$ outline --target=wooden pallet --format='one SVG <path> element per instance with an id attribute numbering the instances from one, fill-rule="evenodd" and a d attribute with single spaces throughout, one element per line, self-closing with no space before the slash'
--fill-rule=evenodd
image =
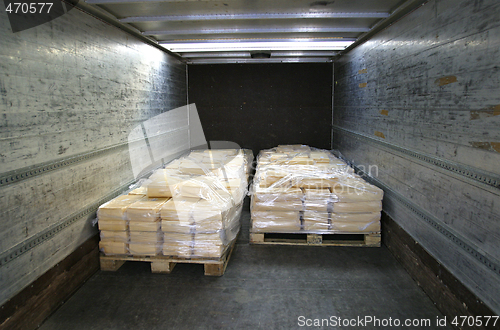
<path id="1" fill-rule="evenodd" d="M 154 256 L 146 256 L 108 255 L 100 254 L 100 267 L 102 271 L 116 271 L 127 261 L 136 261 L 151 262 L 151 272 L 167 274 L 171 273 L 177 263 L 185 263 L 204 264 L 204 275 L 209 276 L 223 276 L 230 258 L 236 244 L 236 239 L 234 239 L 232 243 L 224 253 L 221 258 L 187 258 L 164 256 L 160 255 Z"/>
<path id="2" fill-rule="evenodd" d="M 254 233 L 250 232 L 250 244 L 290 245 L 327 246 L 343 246 L 366 247 L 381 247 L 381 237 L 380 232 L 374 233 L 346 233 L 324 234 L 296 233 Z"/>

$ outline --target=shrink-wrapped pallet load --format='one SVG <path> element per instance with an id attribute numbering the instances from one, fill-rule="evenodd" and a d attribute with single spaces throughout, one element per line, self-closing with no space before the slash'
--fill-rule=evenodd
<path id="1" fill-rule="evenodd" d="M 380 232 L 380 214 L 382 206 L 383 191 L 365 181 L 359 176 L 342 160 L 336 157 L 329 151 L 316 149 L 301 145 L 284 145 L 273 149 L 261 151 L 257 160 L 257 167 L 252 188 L 251 215 L 252 220 L 251 231 L 255 233 L 296 233 L 319 234 L 350 233 L 373 233 Z"/>
<path id="2" fill-rule="evenodd" d="M 160 253 L 162 246 L 162 234 L 160 224 L 160 208 L 170 199 L 166 198 L 144 198 L 128 206 L 126 213 L 126 218 L 129 222 L 129 253 L 132 255 L 156 255 Z"/>
<path id="3" fill-rule="evenodd" d="M 118 197 L 100 207 L 98 213 L 98 222 L 101 233 L 101 251 L 108 255 L 152 256 L 159 255 L 184 258 L 220 258 L 237 236 L 240 228 L 240 218 L 243 200 L 248 188 L 248 177 L 253 159 L 253 153 L 248 150 L 226 149 L 222 150 L 194 150 L 187 155 L 171 162 L 161 169 L 156 170 L 150 177 L 126 195 Z"/>
<path id="4" fill-rule="evenodd" d="M 252 232 L 278 232 L 293 233 L 301 230 L 300 212 L 274 211 L 258 211 L 252 210 Z"/>
<path id="5" fill-rule="evenodd" d="M 106 254 L 128 254 L 128 222 L 126 219 L 126 209 L 132 204 L 140 200 L 146 198 L 142 195 L 122 195 L 100 206 L 97 212 L 101 240 L 100 241 L 100 249 Z"/>
<path id="6" fill-rule="evenodd" d="M 221 186 L 217 184 L 211 185 L 207 184 L 203 193 L 196 198 L 185 196 L 175 197 L 165 204 L 160 212 L 162 228 L 164 234 L 163 255 L 169 255 L 175 257 L 201 258 L 205 257 L 220 258 L 230 244 L 236 237 L 240 227 L 239 219 L 241 214 L 242 198 L 236 200 L 229 191 L 220 190 Z"/>

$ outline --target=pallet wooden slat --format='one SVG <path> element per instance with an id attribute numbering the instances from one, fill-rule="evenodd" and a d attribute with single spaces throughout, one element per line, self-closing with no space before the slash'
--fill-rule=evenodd
<path id="1" fill-rule="evenodd" d="M 152 261 L 151 264 L 151 272 L 153 273 L 157 273 L 170 274 L 174 268 L 177 263 L 168 261 L 157 260 L 159 261 Z"/>
<path id="2" fill-rule="evenodd" d="M 347 233 L 325 234 L 316 234 L 308 233 L 306 234 L 294 232 L 296 233 L 250 233 L 250 244 L 257 244 L 280 245 L 297 245 L 320 246 L 343 246 L 366 247 L 381 247 L 381 236 L 379 232 L 375 233 Z M 354 239 L 350 236 L 353 235 L 359 236 Z M 332 237 L 336 239 L 327 239 Z"/>
<path id="3" fill-rule="evenodd" d="M 108 271 L 117 271 L 125 262 L 124 260 L 106 259 L 102 258 L 102 256 L 101 255 L 100 262 L 100 266 L 101 270 Z"/>
<path id="4" fill-rule="evenodd" d="M 204 264 L 204 274 L 207 276 L 223 276 L 230 258 L 236 244 L 236 239 L 234 239 L 230 246 L 226 249 L 221 258 L 188 258 L 165 256 L 161 255 L 151 256 L 112 255 L 100 254 L 100 263 L 102 271 L 116 271 L 127 261 L 134 261 L 151 262 L 151 272 L 154 273 L 170 274 L 177 263 L 187 263 Z"/>

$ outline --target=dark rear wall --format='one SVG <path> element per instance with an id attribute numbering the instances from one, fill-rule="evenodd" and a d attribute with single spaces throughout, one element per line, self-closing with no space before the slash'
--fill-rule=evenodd
<path id="1" fill-rule="evenodd" d="M 207 140 L 219 140 L 236 142 L 242 147 L 252 149 L 255 153 L 262 149 L 270 148 L 282 144 L 307 144 L 319 148 L 330 149 L 330 135 L 332 112 L 332 64 L 328 63 L 314 64 L 251 64 L 193 65 L 189 66 L 189 103 L 196 103 Z"/>

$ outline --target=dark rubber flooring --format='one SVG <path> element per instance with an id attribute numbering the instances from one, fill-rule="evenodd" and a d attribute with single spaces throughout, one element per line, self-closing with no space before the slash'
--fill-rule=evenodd
<path id="1" fill-rule="evenodd" d="M 171 274 L 151 274 L 149 263 L 128 262 L 116 272 L 98 272 L 41 326 L 41 330 L 96 329 L 300 329 L 306 328 L 319 329 L 449 329 L 435 324 L 437 318 L 444 318 L 423 291 L 415 283 L 385 247 L 379 248 L 286 246 L 257 246 L 248 244 L 249 214 L 247 201 L 242 217 L 242 230 L 224 277 L 204 277 L 202 265 L 178 264 Z M 407 318 L 412 322 L 419 322 L 421 326 L 411 327 L 403 325 Z M 402 322 L 400 327 L 390 327 L 398 321 Z M 431 325 L 422 326 L 425 321 L 430 319 Z"/>

